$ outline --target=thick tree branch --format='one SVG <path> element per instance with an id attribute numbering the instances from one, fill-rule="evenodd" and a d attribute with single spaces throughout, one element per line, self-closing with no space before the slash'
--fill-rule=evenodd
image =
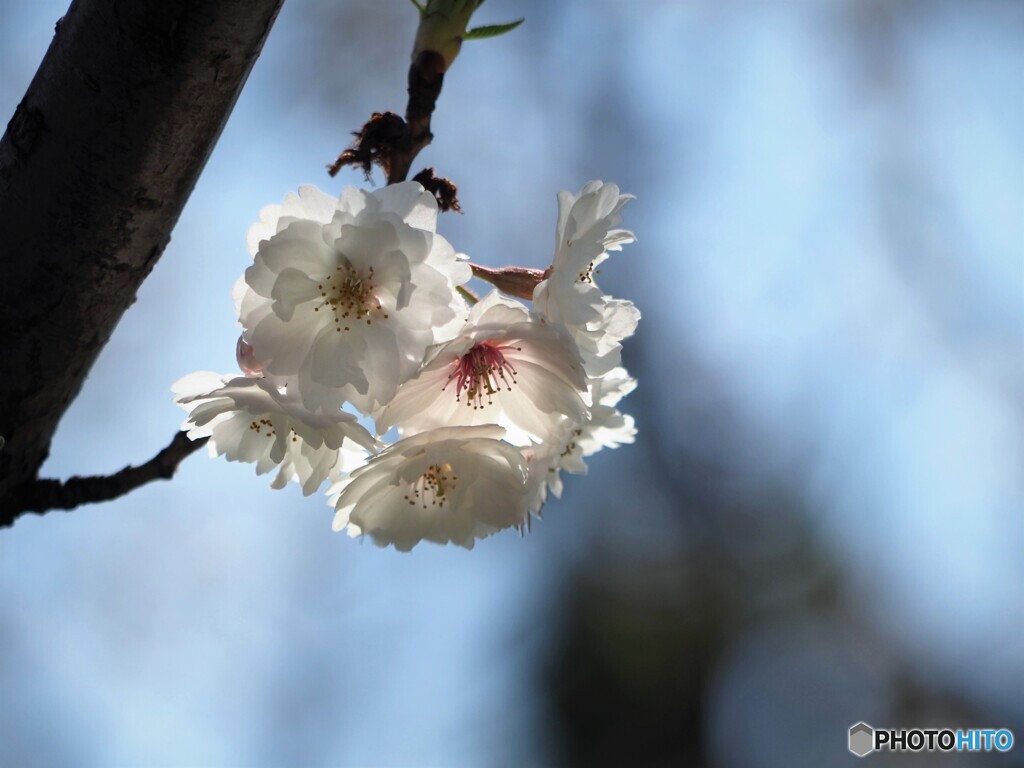
<path id="1" fill-rule="evenodd" d="M 60 418 L 78 392 L 91 366 L 167 244 L 170 234 L 250 71 L 283 0 L 74 0 L 0 144 L 0 355 L 6 374 L 0 378 L 0 434 L 6 442 L 0 454 L 0 507 L 36 478 Z"/>
<path id="2" fill-rule="evenodd" d="M 154 480 L 172 478 L 180 462 L 208 442 L 208 438 L 190 440 L 185 432 L 178 432 L 168 446 L 142 465 L 126 467 L 118 472 L 108 476 L 73 477 L 66 481 L 50 479 L 38 479 L 20 487 L 16 495 L 8 500 L 0 509 L 0 528 L 12 525 L 17 518 L 26 513 L 42 514 L 50 510 L 71 510 L 83 504 L 110 501 Z"/>

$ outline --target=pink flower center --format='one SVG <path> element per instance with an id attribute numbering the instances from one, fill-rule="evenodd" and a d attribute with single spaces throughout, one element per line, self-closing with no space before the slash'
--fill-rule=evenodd
<path id="1" fill-rule="evenodd" d="M 508 345 L 499 345 L 489 341 L 484 341 L 475 345 L 466 353 L 452 363 L 453 369 L 442 391 L 454 380 L 456 385 L 456 400 L 460 401 L 464 392 L 466 396 L 466 404 L 475 409 L 479 409 L 493 402 L 492 396 L 504 388 L 510 392 L 516 380 L 517 371 L 506 359 L 502 351 L 512 349 L 519 351 L 521 348 Z"/>

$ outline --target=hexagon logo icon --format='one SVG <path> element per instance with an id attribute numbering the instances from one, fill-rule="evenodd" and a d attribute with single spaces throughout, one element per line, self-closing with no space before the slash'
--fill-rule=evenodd
<path id="1" fill-rule="evenodd" d="M 874 750 L 873 728 L 864 722 L 859 722 L 849 728 L 848 750 L 859 757 L 863 757 L 870 753 Z"/>

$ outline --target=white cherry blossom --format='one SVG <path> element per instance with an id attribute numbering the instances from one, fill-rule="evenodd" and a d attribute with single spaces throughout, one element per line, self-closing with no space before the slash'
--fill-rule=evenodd
<path id="1" fill-rule="evenodd" d="M 561 498 L 563 483 L 560 474 L 562 470 L 575 474 L 586 474 L 587 466 L 583 459 L 593 455 L 604 448 L 614 448 L 635 442 L 636 429 L 632 416 L 619 412 L 616 407 L 620 400 L 636 388 L 636 380 L 629 376 L 625 369 L 620 367 L 613 370 L 603 377 L 590 380 L 589 386 L 592 403 L 590 418 L 580 423 L 566 425 L 562 433 L 544 443 L 531 445 L 522 449 L 528 470 L 531 514 L 538 516 L 549 492 L 557 498 Z"/>
<path id="2" fill-rule="evenodd" d="M 636 238 L 632 232 L 617 227 L 621 224 L 621 210 L 635 196 L 620 194 L 618 185 L 595 180 L 587 183 L 576 196 L 564 190 L 558 194 L 559 216 L 556 231 L 556 249 L 552 264 L 555 269 L 575 278 L 577 282 L 595 285 L 595 268 L 608 258 L 610 251 L 620 251 L 622 245 L 635 242 Z"/>
<path id="3" fill-rule="evenodd" d="M 295 386 L 308 409 L 334 409 L 347 399 L 365 412 L 372 412 L 392 398 L 399 384 L 417 371 L 427 347 L 448 336 L 464 322 L 468 309 L 454 288 L 470 279 L 470 270 L 445 239 L 436 233 L 437 207 L 435 198 L 416 182 L 405 182 L 370 193 L 348 187 L 330 209 L 328 196 L 307 186 L 281 206 L 265 209 L 250 235 L 250 246 L 258 239 L 253 265 L 245 271 L 245 288 L 234 291 L 244 338 L 266 373 Z"/>
<path id="4" fill-rule="evenodd" d="M 301 185 L 297 193 L 288 192 L 282 204 L 273 204 L 266 206 L 259 212 L 258 219 L 250 228 L 247 234 L 247 243 L 250 254 L 255 259 L 261 243 L 270 239 L 294 221 L 305 220 L 327 224 L 331 222 L 338 207 L 338 199 L 312 185 Z"/>
<path id="5" fill-rule="evenodd" d="M 208 436 L 210 456 L 225 455 L 228 460 L 255 463 L 258 475 L 278 468 L 272 487 L 281 489 L 292 479 L 300 484 L 305 495 L 313 494 L 327 479 L 350 469 L 377 447 L 377 442 L 352 414 L 341 411 L 310 413 L 295 396 L 279 390 L 268 379 L 221 376 L 208 372 L 196 372 L 174 383 L 175 401 L 190 414 L 182 426 L 192 440 Z"/>
<path id="6" fill-rule="evenodd" d="M 418 182 L 404 182 L 372 192 L 346 188 L 338 199 L 309 185 L 261 211 L 246 238 L 253 262 L 231 292 L 242 331 L 234 352 L 243 377 L 199 372 L 174 384 L 175 402 L 189 413 L 182 427 L 192 439 L 209 438 L 209 454 L 254 464 L 258 475 L 276 470 L 272 488 L 296 482 L 308 496 L 328 481 L 335 528 L 406 552 L 423 540 L 472 548 L 478 539 L 507 528 L 527 528 L 550 496 L 562 495 L 562 472 L 585 473 L 588 456 L 635 441 L 634 419 L 618 410 L 619 401 L 637 385 L 620 364 L 622 342 L 636 330 L 640 314 L 631 302 L 607 296 L 595 283 L 598 265 L 635 237 L 621 227 L 621 211 L 630 198 L 615 185 L 594 181 L 575 194 L 561 192 L 553 264 L 533 291 L 533 309 L 494 290 L 470 308 L 456 290 L 472 276 L 469 265 L 437 231 L 438 202 Z M 341 406 L 347 402 L 372 419 L 378 435 L 396 431 L 398 440 L 386 447 Z M 520 275 L 532 286 L 540 273 L 514 268 L 494 273 Z M 531 289 L 515 284 L 503 288 L 524 297 Z"/>
<path id="7" fill-rule="evenodd" d="M 520 451 L 503 440 L 504 429 L 490 424 L 476 427 L 452 427 L 433 430 L 397 441 L 329 489 L 336 512 L 333 524 L 334 531 L 346 529 L 350 536 L 369 535 L 378 546 L 392 545 L 398 550 L 407 551 L 423 540 L 444 544 L 453 543 L 472 549 L 476 540 L 503 529 L 522 526 L 528 521 L 527 470 Z"/>
<path id="8" fill-rule="evenodd" d="M 630 376 L 624 368 L 619 367 L 600 378 L 590 380 L 589 387 L 593 402 L 590 419 L 571 431 L 563 449 L 564 457 L 559 464 L 569 472 L 586 472 L 586 467 L 582 459 L 593 455 L 604 448 L 615 448 L 635 442 L 636 429 L 633 417 L 618 411 L 616 407 L 621 399 L 636 389 L 636 380 Z"/>
<path id="9" fill-rule="evenodd" d="M 445 426 L 496 424 L 506 428 L 508 441 L 523 446 L 561 432 L 564 424 L 584 421 L 588 415 L 585 376 L 573 342 L 557 329 L 535 318 L 523 304 L 492 291 L 472 308 L 467 323 L 452 340 L 432 350 L 429 361 L 417 376 L 403 384 L 377 421 L 378 434 L 396 425 L 405 435 Z"/>
<path id="10" fill-rule="evenodd" d="M 619 364 L 621 357 L 621 342 L 635 331 L 640 315 L 632 302 L 610 298 L 595 283 L 596 267 L 608 258 L 609 251 L 621 250 L 622 245 L 636 241 L 632 232 L 617 228 L 621 221 L 620 211 L 633 196 L 620 194 L 615 184 L 592 181 L 586 185 L 578 195 L 562 192 L 558 194 L 559 218 L 556 233 L 556 250 L 548 277 L 538 284 L 533 295 L 535 310 L 549 322 L 565 328 L 577 343 L 588 375 L 601 376 Z"/>
<path id="11" fill-rule="evenodd" d="M 531 517 L 540 518 L 542 509 L 547 500 L 549 492 L 557 498 L 560 498 L 563 490 L 563 484 L 560 473 L 559 462 L 564 445 L 558 441 L 548 441 L 541 443 L 534 443 L 520 449 L 527 469 L 527 507 Z"/>

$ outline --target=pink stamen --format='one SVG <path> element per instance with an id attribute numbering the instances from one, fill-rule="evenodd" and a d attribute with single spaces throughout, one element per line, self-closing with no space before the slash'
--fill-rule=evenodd
<path id="1" fill-rule="evenodd" d="M 475 345 L 466 353 L 452 363 L 453 369 L 442 391 L 454 380 L 456 384 L 456 400 L 461 401 L 462 392 L 465 392 L 467 405 L 475 409 L 479 409 L 493 402 L 492 397 L 503 387 L 510 392 L 516 381 L 517 372 L 505 358 L 501 350 L 522 349 L 508 345 L 499 345 L 489 341 L 484 341 Z"/>

